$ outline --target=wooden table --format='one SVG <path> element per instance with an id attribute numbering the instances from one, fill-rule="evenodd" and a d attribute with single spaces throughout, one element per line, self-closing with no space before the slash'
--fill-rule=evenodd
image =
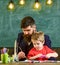
<path id="1" fill-rule="evenodd" d="M 28 62 L 11 62 L 13 63 L 8 63 L 6 64 L 0 63 L 0 65 L 60 65 L 60 62 L 38 62 L 40 63 L 36 62 L 34 63 Z"/>

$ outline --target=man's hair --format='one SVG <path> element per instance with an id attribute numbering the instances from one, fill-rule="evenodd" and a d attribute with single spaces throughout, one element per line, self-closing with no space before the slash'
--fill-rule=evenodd
<path id="1" fill-rule="evenodd" d="M 28 17 L 24 17 L 21 22 L 21 28 L 25 28 L 29 26 L 31 26 L 35 24 L 35 20 L 30 16 L 26 16 Z"/>
<path id="2" fill-rule="evenodd" d="M 37 32 L 33 34 L 32 33 L 31 40 L 36 40 L 37 41 L 38 40 L 42 42 L 44 42 L 44 34 L 41 30 L 40 32 Z"/>

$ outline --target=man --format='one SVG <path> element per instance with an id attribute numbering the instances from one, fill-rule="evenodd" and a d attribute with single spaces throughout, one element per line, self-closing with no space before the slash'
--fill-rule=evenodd
<path id="1" fill-rule="evenodd" d="M 36 28 L 35 21 L 32 17 L 28 16 L 24 18 L 23 18 L 21 22 L 21 28 L 23 32 L 18 34 L 17 42 L 18 44 L 18 57 L 20 60 L 24 60 L 26 57 L 29 51 L 33 46 L 32 42 L 31 41 L 31 35 L 36 32 Z M 49 36 L 45 35 L 45 44 L 43 45 L 47 45 L 50 49 L 51 47 L 51 42 L 49 38 Z"/>

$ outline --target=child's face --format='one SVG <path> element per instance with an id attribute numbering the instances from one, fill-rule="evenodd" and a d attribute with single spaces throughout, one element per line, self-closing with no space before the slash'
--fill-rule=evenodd
<path id="1" fill-rule="evenodd" d="M 38 50 L 42 49 L 43 47 L 44 42 L 38 40 L 34 40 L 32 41 L 33 43 L 34 48 L 36 48 Z"/>

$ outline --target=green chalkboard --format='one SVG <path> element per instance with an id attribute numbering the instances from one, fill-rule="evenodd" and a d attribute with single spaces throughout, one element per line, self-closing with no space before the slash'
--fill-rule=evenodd
<path id="1" fill-rule="evenodd" d="M 52 47 L 60 47 L 60 0 L 53 0 L 53 2 L 52 6 L 47 5 L 45 4 L 46 0 L 39 0 L 41 4 L 41 10 L 35 10 L 33 9 L 33 5 L 35 1 L 36 0 L 25 0 L 26 2 L 24 6 L 19 6 L 18 3 L 19 0 L 13 0 L 13 1 L 15 5 L 15 9 L 13 11 L 9 11 L 7 8 L 7 6 L 10 0 L 0 0 L 0 47 L 13 47 L 14 46 L 14 42 L 17 38 L 19 32 L 21 32 L 20 25 L 20 23 L 23 17 L 24 18 L 26 16 L 31 16 L 35 19 L 37 27 L 38 32 L 39 31 L 42 30 L 44 33 L 49 35 L 51 39 L 52 43 Z"/>

